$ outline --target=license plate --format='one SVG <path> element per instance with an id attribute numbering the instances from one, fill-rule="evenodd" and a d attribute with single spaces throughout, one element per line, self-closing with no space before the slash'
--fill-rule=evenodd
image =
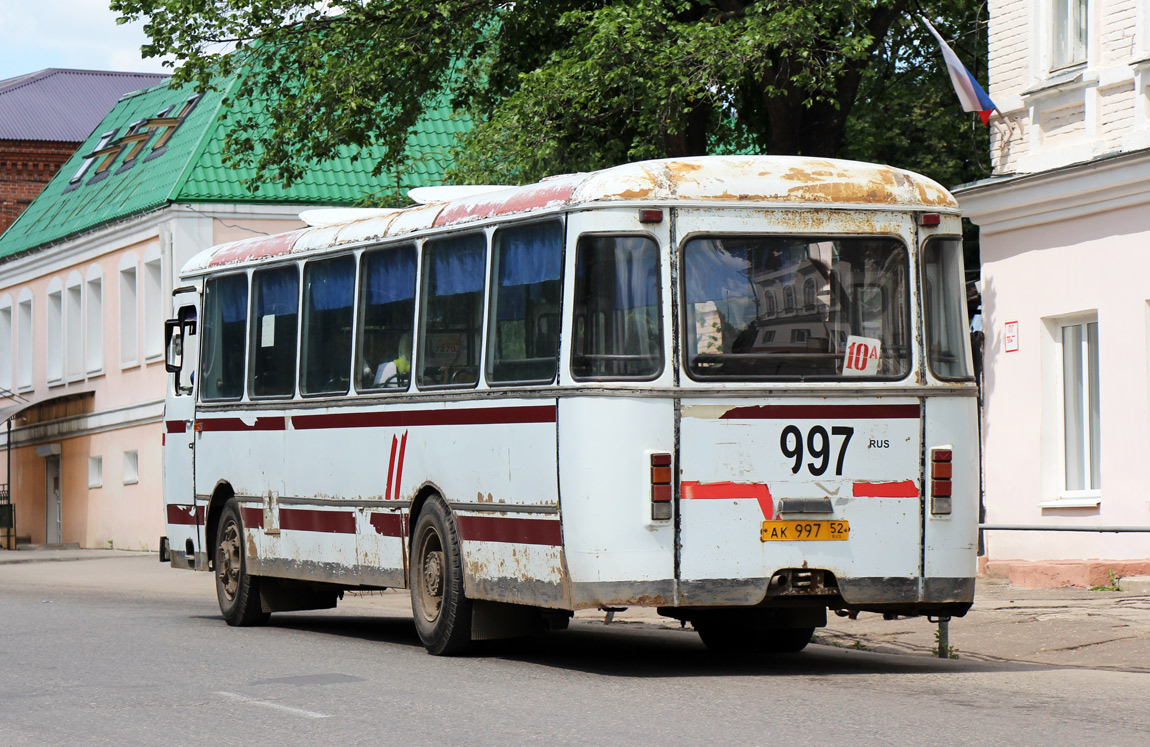
<path id="1" fill-rule="evenodd" d="M 791 520 L 763 521 L 761 531 L 761 538 L 762 542 L 771 541 L 846 541 L 849 537 L 849 522 L 845 520 L 827 520 L 813 521 Z"/>

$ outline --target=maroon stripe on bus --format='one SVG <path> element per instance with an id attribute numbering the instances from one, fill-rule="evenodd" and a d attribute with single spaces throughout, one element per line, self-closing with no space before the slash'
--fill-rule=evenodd
<path id="1" fill-rule="evenodd" d="M 241 517 L 243 524 L 246 529 L 262 529 L 264 525 L 264 513 L 262 508 L 244 507 L 241 507 Z"/>
<path id="2" fill-rule="evenodd" d="M 405 535 L 403 517 L 402 513 L 371 513 L 369 521 L 378 534 L 390 537 L 402 537 Z"/>
<path id="3" fill-rule="evenodd" d="M 170 421 L 165 421 L 166 433 L 185 433 L 187 429 L 187 423 L 183 420 L 174 420 Z"/>
<path id="4" fill-rule="evenodd" d="M 249 425 L 239 418 L 218 418 L 198 419 L 196 423 L 200 430 L 206 432 L 241 431 L 281 431 L 286 429 L 286 418 L 282 416 L 257 417 L 253 423 Z"/>
<path id="5" fill-rule="evenodd" d="M 331 511 L 308 509 L 290 509 L 280 508 L 279 512 L 280 530 L 306 531 L 345 534 L 356 534 L 355 514 L 347 511 Z"/>
<path id="6" fill-rule="evenodd" d="M 737 407 L 730 409 L 721 415 L 719 419 L 730 420 L 779 419 L 918 419 L 921 415 L 920 404 L 896 405 L 869 405 L 855 404 L 853 405 L 768 405 Z"/>
<path id="7" fill-rule="evenodd" d="M 166 516 L 168 524 L 182 525 L 194 525 L 203 523 L 204 513 L 202 505 L 194 507 L 190 505 L 168 504 L 166 507 Z"/>
<path id="8" fill-rule="evenodd" d="M 456 519 L 461 537 L 465 540 L 555 546 L 562 545 L 561 525 L 559 520 L 513 518 L 489 516 L 457 516 Z"/>
<path id="9" fill-rule="evenodd" d="M 371 427 L 404 427 L 427 426 L 555 423 L 557 419 L 555 404 L 533 406 L 464 408 L 398 411 L 383 411 L 292 416 L 292 426 L 298 430 Z"/>

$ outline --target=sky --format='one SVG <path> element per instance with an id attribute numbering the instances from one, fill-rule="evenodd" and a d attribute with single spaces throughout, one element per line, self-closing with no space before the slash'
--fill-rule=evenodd
<path id="1" fill-rule="evenodd" d="M 107 8 L 107 0 L 0 0 L 0 80 L 6 79 L 52 67 L 122 71 L 171 73 L 170 69 L 163 68 L 159 59 L 141 59 L 139 48 L 146 40 L 141 23 L 119 26 L 115 23 L 116 15 Z"/>

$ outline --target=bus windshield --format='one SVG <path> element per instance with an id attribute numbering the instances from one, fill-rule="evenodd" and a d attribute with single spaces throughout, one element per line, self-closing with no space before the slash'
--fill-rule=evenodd
<path id="1" fill-rule="evenodd" d="M 688 373 L 695 379 L 900 378 L 909 371 L 908 298 L 908 258 L 904 243 L 892 238 L 809 238 L 743 235 L 693 238 L 684 245 L 683 255 L 686 317 L 684 327 Z"/>

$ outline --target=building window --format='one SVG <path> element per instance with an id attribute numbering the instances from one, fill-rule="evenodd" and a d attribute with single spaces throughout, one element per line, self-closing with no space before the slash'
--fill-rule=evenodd
<path id="1" fill-rule="evenodd" d="M 162 267 L 159 248 L 155 246 L 146 253 L 143 266 L 143 295 L 144 313 L 143 322 L 144 344 L 144 356 L 147 361 L 157 359 L 163 356 L 163 324 L 166 317 L 163 307 L 163 290 Z"/>
<path id="2" fill-rule="evenodd" d="M 139 476 L 138 469 L 138 452 L 135 450 L 123 452 L 123 484 L 134 484 L 138 483 Z"/>
<path id="3" fill-rule="evenodd" d="M 102 456 L 92 456 L 88 458 L 88 488 L 98 488 L 102 487 Z"/>
<path id="4" fill-rule="evenodd" d="M 1083 321 L 1078 323 L 1064 324 L 1060 327 L 1061 336 L 1064 461 L 1064 497 L 1085 491 L 1096 492 L 1101 489 L 1100 470 L 1100 430 L 1099 409 L 1100 391 L 1098 371 L 1098 321 Z"/>
<path id="5" fill-rule="evenodd" d="M 795 293 L 793 287 L 789 286 L 784 286 L 783 290 L 784 312 L 789 314 L 795 312 Z"/>
<path id="6" fill-rule="evenodd" d="M 33 297 L 31 291 L 26 288 L 19 295 L 17 307 L 17 351 L 17 388 L 21 390 L 31 389 L 33 385 L 34 341 L 33 332 Z"/>
<path id="7" fill-rule="evenodd" d="M 103 373 L 104 355 L 102 279 L 102 271 L 98 265 L 92 265 L 88 270 L 86 278 L 85 341 L 86 356 L 85 363 L 85 370 L 88 375 Z"/>
<path id="8" fill-rule="evenodd" d="M 63 285 L 59 278 L 53 278 L 48 287 L 47 296 L 46 325 L 46 377 L 49 384 L 63 383 Z"/>
<path id="9" fill-rule="evenodd" d="M 1052 0 L 1052 17 L 1051 70 L 1053 71 L 1083 63 L 1086 59 L 1086 45 L 1088 25 L 1088 0 Z"/>
<path id="10" fill-rule="evenodd" d="M 138 352 L 139 338 L 138 315 L 137 268 L 135 256 L 129 253 L 124 255 L 120 262 L 119 275 L 120 365 L 125 368 L 138 365 L 139 361 Z"/>
<path id="11" fill-rule="evenodd" d="M 64 351 L 65 371 L 68 380 L 73 381 L 83 378 L 84 368 L 83 354 L 82 301 L 83 280 L 79 273 L 74 271 L 70 275 L 66 284 L 64 299 L 64 323 L 65 345 Z"/>
<path id="12" fill-rule="evenodd" d="M 0 397 L 7 396 L 12 392 L 14 384 L 13 356 L 14 348 L 13 304 L 11 296 L 6 294 L 0 297 Z"/>

